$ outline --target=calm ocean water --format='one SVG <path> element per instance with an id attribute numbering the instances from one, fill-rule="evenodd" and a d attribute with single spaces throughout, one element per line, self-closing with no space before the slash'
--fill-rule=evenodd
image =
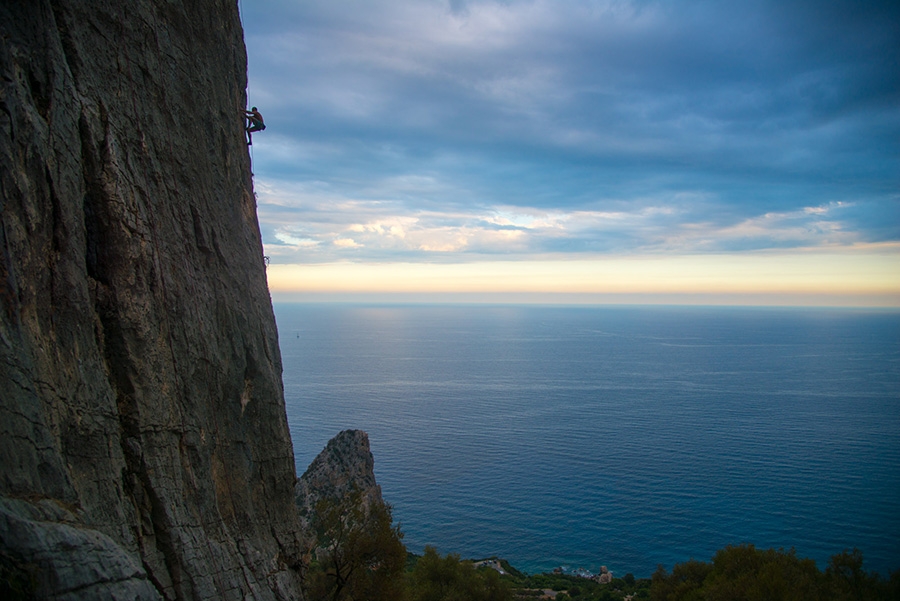
<path id="1" fill-rule="evenodd" d="M 468 557 L 499 555 L 530 574 L 563 565 L 649 576 L 655 568 L 694 558 L 705 560 L 726 544 L 752 543 L 761 548 L 790 547 L 824 565 L 830 555 L 855 546 L 863 550 L 867 568 L 884 574 L 900 567 L 900 313 L 850 310 L 653 307 L 413 306 L 275 305 L 284 367 L 285 396 L 299 475 L 335 433 L 351 427 L 368 431 L 375 459 L 377 477 L 413 552 L 427 544 Z"/>

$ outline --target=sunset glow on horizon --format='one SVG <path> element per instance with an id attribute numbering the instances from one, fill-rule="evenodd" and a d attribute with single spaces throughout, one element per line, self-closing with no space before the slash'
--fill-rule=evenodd
<path id="1" fill-rule="evenodd" d="M 608 302 L 900 306 L 900 69 L 900 7 L 886 3 L 767 1 L 687 4 L 668 0 L 393 0 L 310 2 L 255 0 L 244 4 L 242 13 L 249 64 L 248 101 L 263 113 L 268 128 L 254 135 L 251 151 L 259 220 L 273 299 L 414 298 L 527 302 Z"/>
<path id="2" fill-rule="evenodd" d="M 275 300 L 317 300 L 325 297 L 363 300 L 393 293 L 395 299 L 467 299 L 514 301 L 518 295 L 523 302 L 627 302 L 693 304 L 730 304 L 839 305 L 900 307 L 900 263 L 896 247 L 891 246 L 879 252 L 746 255 L 703 255 L 672 257 L 604 257 L 595 259 L 487 261 L 466 264 L 376 263 L 272 264 L 268 269 L 269 285 Z"/>

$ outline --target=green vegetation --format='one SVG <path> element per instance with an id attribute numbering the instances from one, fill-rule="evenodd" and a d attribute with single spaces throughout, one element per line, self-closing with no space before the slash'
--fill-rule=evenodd
<path id="1" fill-rule="evenodd" d="M 392 526 L 391 507 L 383 502 L 366 502 L 361 493 L 357 491 L 338 500 L 322 500 L 317 505 L 312 524 L 317 537 L 314 558 L 307 571 L 305 581 L 306 597 L 311 601 L 395 601 L 403 599 L 404 587 L 403 576 L 406 564 L 406 552 L 399 526 Z"/>
<path id="2" fill-rule="evenodd" d="M 628 598 L 638 601 L 650 599 L 650 579 L 637 579 L 630 573 L 621 578 L 613 578 L 611 582 L 602 584 L 594 580 L 566 574 L 539 574 L 530 576 L 519 583 L 518 597 L 523 600 L 529 598 L 538 598 L 543 590 L 551 590 L 557 592 L 556 601 L 616 601 Z"/>
<path id="3" fill-rule="evenodd" d="M 414 601 L 512 601 L 512 585 L 510 581 L 502 579 L 498 571 L 488 567 L 476 569 L 472 561 L 462 561 L 458 555 L 450 554 L 442 558 L 433 547 L 428 546 L 409 574 L 409 600 Z"/>
<path id="4" fill-rule="evenodd" d="M 717 552 L 710 564 L 693 560 L 676 565 L 670 575 L 661 566 L 652 577 L 651 601 L 768 601 L 772 600 L 823 601 L 859 601 L 900 600 L 900 571 L 895 571 L 887 581 L 874 574 L 869 574 L 862 569 L 863 559 L 859 550 L 847 551 L 834 556 L 823 573 L 811 559 L 798 558 L 794 550 L 758 550 L 752 545 L 728 546 Z"/>
<path id="5" fill-rule="evenodd" d="M 538 601 L 550 590 L 558 601 L 879 601 L 900 601 L 900 569 L 888 579 L 864 571 L 862 554 L 856 549 L 835 555 L 823 572 L 812 560 L 798 557 L 794 550 L 757 550 L 753 545 L 729 546 L 717 552 L 710 562 L 691 560 L 675 565 L 670 575 L 661 565 L 651 579 L 636 578 L 631 574 L 603 583 L 569 574 L 522 574 L 502 560 L 468 561 L 453 553 L 442 557 L 435 548 L 428 546 L 422 556 L 407 554 L 399 526 L 392 525 L 391 507 L 383 503 L 366 503 L 358 492 L 336 501 L 318 503 L 313 521 L 317 537 L 314 558 L 306 574 L 306 597 L 311 601 Z"/>

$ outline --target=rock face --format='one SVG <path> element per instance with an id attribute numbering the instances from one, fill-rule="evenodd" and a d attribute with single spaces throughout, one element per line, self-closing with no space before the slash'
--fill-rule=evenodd
<path id="1" fill-rule="evenodd" d="M 265 273 L 241 109 L 245 106 L 246 54 L 235 0 L 94 0 L 6 0 L 0 4 L 0 362 L 0 555 L 34 576 L 38 598 L 217 599 L 283 599 L 299 597 L 300 524 L 294 504 L 295 470 L 281 387 L 281 361 Z"/>
<path id="2" fill-rule="evenodd" d="M 338 500 L 356 490 L 362 491 L 362 500 L 367 503 L 383 501 L 380 487 L 376 481 L 374 473 L 374 459 L 370 449 L 368 434 L 359 430 L 347 430 L 340 433 L 328 442 L 325 448 L 313 461 L 297 482 L 295 489 L 296 502 L 305 529 L 309 526 L 308 518 L 319 501 L 325 499 Z"/>

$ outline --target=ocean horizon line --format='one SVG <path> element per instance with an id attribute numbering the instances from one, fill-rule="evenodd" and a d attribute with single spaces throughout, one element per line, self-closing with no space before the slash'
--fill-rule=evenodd
<path id="1" fill-rule="evenodd" d="M 316 305 L 327 304 L 351 306 L 376 305 L 399 306 L 461 306 L 470 305 L 475 306 L 596 307 L 663 308 L 667 307 L 726 308 L 871 310 L 881 312 L 900 312 L 900 298 L 893 303 L 855 303 L 845 299 L 819 299 L 815 302 L 790 302 L 773 298 L 712 298 L 700 295 L 674 297 L 670 295 L 609 295 L 599 298 L 595 295 L 576 295 L 563 293 L 556 295 L 506 295 L 461 293 L 447 294 L 424 293 L 420 294 L 394 293 L 365 294 L 353 293 L 287 293 L 271 292 L 272 303 L 279 304 Z"/>

